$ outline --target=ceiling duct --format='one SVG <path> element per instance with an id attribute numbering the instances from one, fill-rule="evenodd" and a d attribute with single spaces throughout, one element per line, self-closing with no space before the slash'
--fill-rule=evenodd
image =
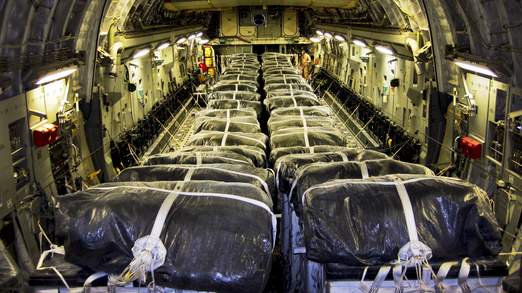
<path id="1" fill-rule="evenodd" d="M 240 6 L 251 6 L 253 1 L 241 0 L 201 0 L 195 1 L 173 0 L 164 0 L 164 9 L 169 11 L 190 10 L 205 9 L 203 10 L 230 8 Z M 261 1 L 255 5 L 270 6 L 290 6 L 316 8 L 333 8 L 352 9 L 357 7 L 359 3 L 359 0 L 318 0 L 314 1 L 306 0 L 284 0 L 282 1 L 272 0 Z"/>

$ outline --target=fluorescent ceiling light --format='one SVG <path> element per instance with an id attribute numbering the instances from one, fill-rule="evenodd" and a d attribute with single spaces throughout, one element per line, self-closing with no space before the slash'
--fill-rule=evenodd
<path id="1" fill-rule="evenodd" d="M 141 49 L 137 51 L 133 54 L 132 59 L 137 59 L 145 56 L 150 52 L 150 48 L 143 48 L 145 49 Z"/>
<path id="2" fill-rule="evenodd" d="M 176 43 L 179 44 L 183 43 L 187 41 L 187 38 L 185 37 L 180 37 L 182 38 L 178 39 Z"/>
<path id="3" fill-rule="evenodd" d="M 356 39 L 355 39 L 352 41 L 354 45 L 365 48 L 366 47 L 367 47 L 366 43 L 363 41 Z"/>
<path id="4" fill-rule="evenodd" d="M 196 34 L 193 34 L 189 36 L 188 39 L 188 40 L 192 40 L 196 38 Z"/>
<path id="5" fill-rule="evenodd" d="M 167 41 L 168 42 L 164 42 L 160 44 L 159 45 L 157 48 L 157 50 L 162 50 L 170 46 L 171 44 L 171 43 Z"/>
<path id="6" fill-rule="evenodd" d="M 202 44 L 206 44 L 210 41 L 207 39 L 202 39 L 198 41 L 198 43 L 204 45 Z"/>
<path id="7" fill-rule="evenodd" d="M 321 42 L 321 38 L 319 37 L 311 37 L 310 40 L 311 41 L 314 43 L 318 43 Z"/>
<path id="8" fill-rule="evenodd" d="M 376 45 L 375 48 L 375 49 L 381 53 L 388 55 L 394 55 L 394 51 L 389 47 L 384 46 L 380 45 Z"/>
<path id="9" fill-rule="evenodd" d="M 317 35 L 322 36 L 324 35 L 322 31 L 318 30 L 316 31 Z"/>
<path id="10" fill-rule="evenodd" d="M 75 72 L 77 71 L 77 67 L 67 67 L 69 68 L 65 68 L 49 73 L 41 78 L 35 83 L 38 85 L 40 85 L 52 82 L 69 76 Z"/>
<path id="11" fill-rule="evenodd" d="M 341 42 L 345 42 L 346 40 L 343 36 L 339 35 L 335 35 L 335 39 Z"/>
<path id="12" fill-rule="evenodd" d="M 469 62 L 467 61 L 456 60 L 455 63 L 457 66 L 463 69 L 486 75 L 492 77 L 498 77 L 498 75 L 496 74 L 490 69 L 486 66 Z"/>
<path id="13" fill-rule="evenodd" d="M 198 32 L 196 35 L 196 37 L 200 38 L 203 34 L 202 32 Z"/>
<path id="14" fill-rule="evenodd" d="M 324 36 L 327 38 L 331 39 L 333 37 L 332 34 L 331 34 L 327 32 L 323 34 L 325 35 Z"/>

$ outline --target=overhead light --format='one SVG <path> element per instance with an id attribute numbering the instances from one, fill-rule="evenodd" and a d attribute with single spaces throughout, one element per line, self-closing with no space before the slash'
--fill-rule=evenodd
<path id="1" fill-rule="evenodd" d="M 459 60 L 455 60 L 455 64 L 459 67 L 466 70 L 471 71 L 482 74 L 492 77 L 498 77 L 498 75 L 486 66 L 484 65 L 473 63 L 466 61 Z"/>
<path id="2" fill-rule="evenodd" d="M 316 32 L 317 35 L 322 36 L 324 35 L 322 31 L 318 30 Z"/>
<path id="3" fill-rule="evenodd" d="M 310 40 L 311 41 L 314 43 L 318 43 L 321 42 L 321 38 L 319 37 L 311 37 Z"/>
<path id="4" fill-rule="evenodd" d="M 375 49 L 381 53 L 388 55 L 394 55 L 394 51 L 389 47 L 380 45 L 376 45 L 375 48 Z"/>
<path id="5" fill-rule="evenodd" d="M 69 76 L 78 70 L 76 66 L 73 67 L 70 67 L 61 69 L 47 74 L 39 79 L 35 84 L 40 85 L 52 82 Z"/>
<path id="6" fill-rule="evenodd" d="M 196 34 L 193 34 L 189 36 L 188 39 L 188 40 L 192 40 L 196 38 Z"/>
<path id="7" fill-rule="evenodd" d="M 170 46 L 172 44 L 168 41 L 162 43 L 160 43 L 157 48 L 157 50 L 162 50 Z"/>
<path id="8" fill-rule="evenodd" d="M 324 36 L 327 38 L 331 39 L 333 37 L 331 33 L 326 32 L 325 34 L 324 32 Z"/>
<path id="9" fill-rule="evenodd" d="M 182 37 L 180 38 L 175 42 L 178 44 L 179 44 L 183 43 L 187 41 L 187 38 L 186 37 Z"/>
<path id="10" fill-rule="evenodd" d="M 150 48 L 145 48 L 138 50 L 132 55 L 132 59 L 137 59 L 145 56 L 150 53 Z"/>
<path id="11" fill-rule="evenodd" d="M 201 38 L 199 37 L 203 36 L 203 32 L 198 32 L 196 35 L 197 38 Z"/>
<path id="12" fill-rule="evenodd" d="M 201 39 L 197 42 L 202 45 L 205 44 L 206 44 L 210 41 L 207 39 Z"/>
<path id="13" fill-rule="evenodd" d="M 339 35 L 335 35 L 335 39 L 341 42 L 345 42 L 346 40 L 343 36 Z"/>
<path id="14" fill-rule="evenodd" d="M 356 39 L 352 40 L 353 44 L 357 46 L 365 48 L 366 47 L 367 47 L 366 43 L 364 41 Z"/>

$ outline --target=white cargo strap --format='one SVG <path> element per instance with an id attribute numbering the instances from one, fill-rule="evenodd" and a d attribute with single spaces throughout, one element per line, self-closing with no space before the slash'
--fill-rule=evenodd
<path id="1" fill-rule="evenodd" d="M 221 146 L 226 146 L 226 143 L 228 136 L 229 133 L 228 132 L 224 132 L 223 135 L 221 142 Z"/>
<path id="2" fill-rule="evenodd" d="M 402 205 L 406 222 L 409 239 L 410 241 L 401 248 L 398 255 L 399 262 L 406 266 L 416 266 L 422 264 L 430 258 L 432 253 L 430 248 L 421 242 L 419 240 L 413 210 L 410 199 L 404 184 L 400 179 L 396 179 L 394 182 Z"/>
<path id="3" fill-rule="evenodd" d="M 45 270 L 49 269 L 54 271 L 55 274 L 59 277 L 62 282 L 68 289 L 70 288 L 68 284 L 63 276 L 55 266 L 44 266 L 44 262 L 46 258 L 50 255 L 56 254 L 65 255 L 65 250 L 63 246 L 58 246 L 51 242 L 50 238 L 49 238 L 40 224 L 38 221 L 38 227 L 40 230 L 40 242 L 42 246 L 43 238 L 49 243 L 50 249 L 42 252 L 38 261 L 36 268 L 36 270 Z M 13 267 L 15 266 L 8 263 Z"/>
<path id="4" fill-rule="evenodd" d="M 458 284 L 462 291 L 462 293 L 467 293 L 471 292 L 471 288 L 469 287 L 468 280 L 470 269 L 471 268 L 468 262 L 468 258 L 464 258 L 461 263 L 461 266 L 458 275 Z"/>
<path id="5" fill-rule="evenodd" d="M 342 161 L 343 162 L 347 162 L 349 161 L 347 155 L 343 152 L 339 152 L 340 157 L 341 155 Z"/>
<path id="6" fill-rule="evenodd" d="M 55 266 L 44 266 L 44 262 L 46 258 L 50 255 L 56 254 L 65 255 L 65 251 L 63 246 L 59 246 L 52 244 L 51 245 L 49 250 L 47 250 L 43 251 L 38 261 L 36 268 L 36 270 L 45 270 L 49 269 L 54 271 L 55 274 L 59 277 L 62 282 L 68 289 L 70 288 L 68 284 L 63 276 Z"/>
<path id="7" fill-rule="evenodd" d="M 446 262 L 441 265 L 436 275 L 436 279 L 434 280 L 435 284 L 435 289 L 437 293 L 443 293 L 445 288 L 443 283 L 445 280 L 449 272 L 453 266 L 458 265 L 458 262 L 454 261 L 455 262 Z"/>
<path id="8" fill-rule="evenodd" d="M 305 145 L 305 147 L 310 147 L 309 139 L 308 134 L 308 127 L 303 127 L 303 133 Z"/>
<path id="9" fill-rule="evenodd" d="M 202 160 L 202 156 L 201 152 L 196 152 L 196 165 L 201 165 L 203 161 Z"/>
<path id="10" fill-rule="evenodd" d="M 236 100 L 237 104 L 236 110 L 240 110 L 241 108 L 241 104 L 239 100 Z"/>
<path id="11" fill-rule="evenodd" d="M 236 92 L 233 92 L 233 100 L 236 100 Z M 227 112 L 229 112 L 228 110 Z"/>
<path id="12" fill-rule="evenodd" d="M 298 107 L 297 101 L 296 100 L 294 96 L 291 96 L 292 102 L 293 100 L 294 107 Z"/>
<path id="13" fill-rule="evenodd" d="M 355 162 L 359 165 L 361 173 L 362 179 L 367 179 L 369 178 L 369 174 L 368 169 L 366 163 L 367 162 L 361 161 L 359 162 Z M 346 156 L 344 153 L 343 155 L 346 157 Z M 411 207 L 411 204 L 410 205 Z"/>
<path id="14" fill-rule="evenodd" d="M 309 152 L 310 154 L 314 154 L 315 152 L 315 147 L 309 147 Z"/>
<path id="15" fill-rule="evenodd" d="M 188 168 L 186 175 L 185 173 L 184 180 L 182 181 L 186 182 L 190 181 L 194 173 L 195 169 L 191 168 L 189 170 Z"/>
<path id="16" fill-rule="evenodd" d="M 395 293 L 402 292 L 402 281 L 406 272 L 407 268 L 404 268 L 404 271 L 402 265 L 398 264 L 393 266 L 392 272 L 395 288 Z"/>
<path id="17" fill-rule="evenodd" d="M 377 293 L 380 288 L 382 284 L 385 280 L 387 276 L 391 269 L 391 266 L 381 266 L 379 270 L 368 292 L 371 293 Z"/>
<path id="18" fill-rule="evenodd" d="M 150 234 L 136 240 L 132 249 L 132 251 L 134 258 L 118 277 L 114 275 L 109 276 L 109 284 L 118 285 L 124 285 L 138 279 L 142 281 L 146 281 L 146 273 L 150 271 L 153 275 L 155 270 L 164 264 L 167 251 L 163 243 L 160 238 L 160 236 L 164 226 L 166 218 L 175 200 L 178 196 L 177 192 L 171 191 L 167 196 L 162 203 L 158 211 Z"/>
<path id="19" fill-rule="evenodd" d="M 230 113 L 231 112 L 227 111 L 226 120 L 226 125 L 224 131 L 226 134 L 229 130 L 229 129 L 231 121 L 230 117 Z"/>
<path id="20" fill-rule="evenodd" d="M 299 107 L 300 115 L 301 121 L 302 119 L 302 124 L 304 128 L 307 128 L 307 121 L 305 116 L 304 115 L 302 107 Z"/>

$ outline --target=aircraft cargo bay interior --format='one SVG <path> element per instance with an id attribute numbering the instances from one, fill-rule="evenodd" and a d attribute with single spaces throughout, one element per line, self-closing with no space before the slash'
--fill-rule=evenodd
<path id="1" fill-rule="evenodd" d="M 402 292 L 507 293 L 522 292 L 522 69 L 522 2 L 518 0 L 381 0 L 250 1 L 195 0 L 0 0 L 0 292 L 323 292 L 398 293 Z"/>

